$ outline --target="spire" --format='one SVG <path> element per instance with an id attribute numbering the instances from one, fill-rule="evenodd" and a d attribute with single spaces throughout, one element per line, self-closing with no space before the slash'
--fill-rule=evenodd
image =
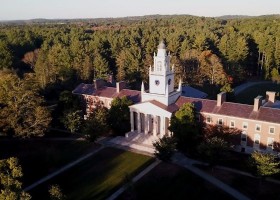
<path id="1" fill-rule="evenodd" d="M 145 91 L 144 84 L 142 80 L 141 89 L 141 93 L 144 93 Z"/>
<path id="2" fill-rule="evenodd" d="M 162 40 L 158 46 L 158 49 L 166 49 L 166 47 L 163 40 Z"/>
<path id="3" fill-rule="evenodd" d="M 181 92 L 182 90 L 182 81 L 180 77 L 178 88 L 177 91 Z"/>

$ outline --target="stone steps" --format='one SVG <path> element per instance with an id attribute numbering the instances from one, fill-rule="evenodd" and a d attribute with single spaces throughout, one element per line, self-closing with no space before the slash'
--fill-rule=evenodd
<path id="1" fill-rule="evenodd" d="M 110 143 L 125 146 L 142 151 L 148 152 L 150 153 L 154 153 L 154 149 L 152 143 L 153 140 L 155 140 L 155 138 L 154 136 L 146 135 L 135 133 L 129 133 L 129 137 L 126 137 L 118 136 L 114 138 L 109 141 Z"/>

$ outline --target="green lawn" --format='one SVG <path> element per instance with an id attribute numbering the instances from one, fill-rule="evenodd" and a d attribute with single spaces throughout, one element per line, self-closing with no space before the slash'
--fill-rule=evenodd
<path id="1" fill-rule="evenodd" d="M 280 185 L 278 184 L 265 181 L 262 181 L 262 184 L 260 185 L 259 179 L 242 175 L 219 169 L 210 169 L 206 167 L 199 167 L 203 170 L 213 176 L 214 176 L 222 181 L 227 184 L 236 189 L 245 195 L 252 199 L 260 200 L 265 199 L 280 199 L 280 194 L 279 187 Z"/>
<path id="2" fill-rule="evenodd" d="M 20 163 L 23 169 L 23 187 L 27 186 L 31 184 L 46 175 L 56 170 L 60 167 L 80 157 L 80 156 L 97 147 L 97 146 L 85 141 L 61 141 L 39 140 L 0 140 L 0 159 L 4 159 L 10 157 L 15 157 L 19 158 Z"/>
<path id="3" fill-rule="evenodd" d="M 246 89 L 237 95 L 235 97 L 235 102 L 240 103 L 249 104 L 253 105 L 254 99 L 256 97 L 259 95 L 263 96 L 265 99 L 266 95 L 266 91 L 274 91 L 278 93 L 279 95 L 280 91 L 280 84 L 268 83 L 264 83 L 266 84 L 257 85 L 250 87 Z M 279 96 L 276 98 L 280 99 Z"/>
<path id="4" fill-rule="evenodd" d="M 118 189 L 123 182 L 127 180 L 127 177 L 131 177 L 138 173 L 142 169 L 154 160 L 150 157 L 112 148 L 107 148 L 102 150 L 92 157 L 84 161 L 78 165 L 63 173 L 51 180 L 33 189 L 31 192 L 33 199 L 48 199 L 48 195 L 47 191 L 49 186 L 52 184 L 58 184 L 62 188 L 63 192 L 67 197 L 67 199 L 73 199 L 77 200 L 82 199 L 104 199 Z"/>
<path id="5" fill-rule="evenodd" d="M 150 172 L 146 175 L 137 183 L 128 188 L 117 200 L 136 199 L 140 200 L 144 199 L 165 200 L 174 200 L 189 199 L 193 200 L 210 199 L 233 199 L 233 198 L 209 183 L 207 182 L 183 168 L 173 164 L 162 163 L 157 166 Z"/>

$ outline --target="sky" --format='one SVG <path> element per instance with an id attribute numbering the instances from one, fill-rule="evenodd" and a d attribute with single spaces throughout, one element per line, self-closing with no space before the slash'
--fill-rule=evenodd
<path id="1" fill-rule="evenodd" d="M 138 16 L 157 14 L 167 15 L 174 14 L 186 14 L 211 17 L 225 15 L 252 15 L 250 16 L 273 14 L 280 14 L 280 0 L 0 0 L 0 20 L 32 19 L 37 18 L 46 18 L 50 19 L 67 18 L 100 18 L 115 17 Z"/>

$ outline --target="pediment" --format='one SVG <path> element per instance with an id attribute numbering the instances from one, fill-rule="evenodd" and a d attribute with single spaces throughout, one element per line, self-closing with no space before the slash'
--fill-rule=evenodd
<path id="1" fill-rule="evenodd" d="M 164 116 L 170 118 L 172 114 L 172 112 L 168 111 L 166 106 L 156 101 L 147 101 L 148 102 L 143 102 L 129 106 L 130 110 L 134 111 L 135 112 L 139 112 L 141 113 L 155 115 L 160 116 Z M 156 105 L 155 103 L 156 102 Z"/>

